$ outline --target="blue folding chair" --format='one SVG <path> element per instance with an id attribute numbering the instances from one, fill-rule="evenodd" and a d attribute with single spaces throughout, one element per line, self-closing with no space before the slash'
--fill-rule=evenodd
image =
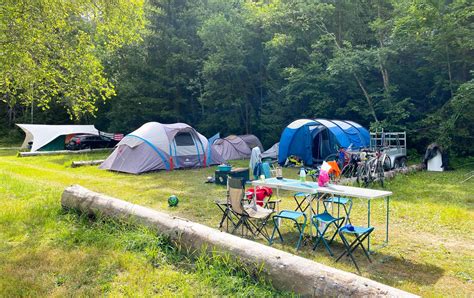
<path id="1" fill-rule="evenodd" d="M 337 218 L 341 217 L 340 216 L 340 206 L 342 205 L 344 210 L 346 219 L 345 223 L 351 223 L 350 218 L 350 214 L 352 207 L 353 203 L 351 199 L 350 198 L 338 197 L 330 197 L 326 199 L 324 199 L 323 204 L 325 211 L 327 211 L 327 206 L 329 203 L 336 204 L 337 206 Z"/>
<path id="2" fill-rule="evenodd" d="M 329 246 L 332 242 L 337 234 L 338 231 L 344 222 L 345 217 L 340 217 L 336 218 L 326 211 L 316 215 L 313 215 L 312 219 L 312 223 L 315 227 L 317 232 L 317 238 L 313 248 L 314 251 L 321 241 L 325 245 L 326 249 L 332 257 L 333 254 Z M 331 225 L 334 225 L 335 229 L 334 234 L 330 237 L 329 241 L 325 239 L 325 235 Z M 324 228 L 321 230 L 319 227 L 320 224 L 324 224 Z"/>
<path id="3" fill-rule="evenodd" d="M 375 227 L 366 227 L 347 225 L 339 229 L 339 234 L 344 245 L 345 251 L 336 259 L 336 263 L 345 255 L 349 256 L 354 264 L 359 274 L 360 274 L 360 270 L 354 258 L 353 253 L 356 248 L 360 246 L 368 259 L 370 263 L 371 260 L 367 250 L 366 249 L 363 244 L 363 241 L 371 234 Z M 350 243 L 344 234 L 347 234 L 355 236 L 355 239 Z"/>
<path id="4" fill-rule="evenodd" d="M 300 211 L 304 213 L 310 205 L 310 203 L 308 200 L 309 196 L 311 196 L 311 194 L 304 193 L 302 192 L 297 192 L 299 193 L 295 193 L 293 197 L 297 205 L 297 206 L 294 211 Z M 303 205 L 306 203 L 306 204 L 304 207 Z"/>
<path id="5" fill-rule="evenodd" d="M 296 247 L 297 251 L 298 250 L 301 244 L 307 219 L 306 215 L 302 212 L 293 211 L 289 210 L 282 210 L 278 214 L 273 216 L 274 228 L 269 242 L 271 246 L 273 242 L 275 231 L 277 231 L 281 242 L 283 242 L 283 238 L 279 229 L 279 220 L 282 219 L 286 219 L 294 221 L 299 233 L 299 238 Z M 300 224 L 298 221 L 301 218 L 303 218 L 303 223 Z"/>

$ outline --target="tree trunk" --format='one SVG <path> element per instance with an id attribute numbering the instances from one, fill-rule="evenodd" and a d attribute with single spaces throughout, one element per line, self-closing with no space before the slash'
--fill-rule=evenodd
<path id="1" fill-rule="evenodd" d="M 378 119 L 376 115 L 375 109 L 373 105 L 372 99 L 370 95 L 367 91 L 363 83 L 356 73 L 353 73 L 353 76 L 357 82 L 363 93 L 366 99 L 372 114 L 376 123 L 379 123 Z M 318 27 L 323 31 L 330 35 L 334 41 L 337 49 L 340 51 L 342 49 L 337 40 L 336 36 L 328 30 L 326 26 L 322 22 Z"/>
<path id="2" fill-rule="evenodd" d="M 452 76 L 451 68 L 451 64 L 450 60 L 449 51 L 448 43 L 447 41 L 445 46 L 446 50 L 446 56 L 448 72 L 449 84 L 451 96 L 452 98 L 454 93 L 453 89 Z"/>
<path id="3" fill-rule="evenodd" d="M 377 117 L 376 114 L 372 101 L 370 94 L 367 91 L 359 77 L 354 73 L 353 75 L 360 87 L 366 99 L 370 110 L 371 110 L 371 114 L 373 115 L 374 119 L 376 122 L 377 123 L 379 122 Z"/>

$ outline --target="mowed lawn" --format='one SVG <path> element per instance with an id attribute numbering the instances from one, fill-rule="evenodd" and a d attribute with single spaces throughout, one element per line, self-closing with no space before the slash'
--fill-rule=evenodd
<path id="1" fill-rule="evenodd" d="M 216 228 L 221 215 L 213 200 L 225 198 L 225 187 L 204 183 L 207 176 L 212 176 L 215 168 L 155 172 L 141 175 L 131 175 L 104 171 L 94 167 L 70 168 L 71 160 L 97 159 L 106 156 L 101 154 L 19 158 L 6 151 L 0 151 L 0 215 L 0 294 L 46 295 L 93 294 L 106 293 L 128 295 L 146 294 L 171 295 L 239 295 L 234 288 L 246 295 L 282 295 L 261 281 L 257 282 L 231 265 L 221 265 L 227 261 L 191 260 L 178 253 L 164 241 L 147 230 L 107 221 L 92 221 L 74 214 L 63 212 L 60 207 L 60 196 L 63 189 L 72 184 L 79 184 L 92 190 L 187 218 Z M 357 259 L 364 276 L 423 296 L 465 296 L 474 293 L 474 238 L 472 224 L 474 220 L 474 179 L 461 183 L 474 168 L 474 159 L 465 159 L 455 165 L 457 170 L 443 173 L 423 172 L 400 176 L 386 184 L 386 188 L 394 193 L 391 202 L 389 245 L 376 251 L 370 263 L 357 252 Z M 295 251 L 295 228 L 284 224 L 285 244 L 277 242 L 274 246 L 340 269 L 356 272 L 351 263 L 346 258 L 336 264 L 321 245 L 314 253 L 309 242 L 299 252 Z M 385 206 L 383 199 L 372 203 L 372 224 L 376 227 L 373 242 L 380 243 L 384 235 Z M 367 220 L 367 201 L 355 200 L 351 216 L 353 224 L 365 225 Z M 295 204 L 290 193 L 281 193 L 281 209 L 295 209 Z M 168 208 L 167 199 L 173 193 L 181 199 L 177 208 Z M 298 169 L 285 169 L 284 177 L 297 177 Z M 343 250 L 338 238 L 333 246 L 336 255 Z M 236 161 L 235 165 L 246 166 L 248 161 Z"/>

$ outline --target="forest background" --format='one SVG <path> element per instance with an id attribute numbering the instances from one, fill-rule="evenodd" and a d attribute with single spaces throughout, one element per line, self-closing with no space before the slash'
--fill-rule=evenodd
<path id="1" fill-rule="evenodd" d="M 94 124 L 102 131 L 129 133 L 148 121 L 189 123 L 208 137 L 219 131 L 222 135 L 255 133 L 267 147 L 278 141 L 284 127 L 298 118 L 320 118 L 352 120 L 372 129 L 391 131 L 407 131 L 409 147 L 422 152 L 428 143 L 436 141 L 457 155 L 474 155 L 474 3 L 468 0 L 362 0 L 358 1 L 274 0 L 259 1 L 239 0 L 82 0 L 78 1 L 44 0 L 27 1 L 4 0 L 0 7 L 0 139 L 19 139 L 22 135 L 13 123 Z"/>

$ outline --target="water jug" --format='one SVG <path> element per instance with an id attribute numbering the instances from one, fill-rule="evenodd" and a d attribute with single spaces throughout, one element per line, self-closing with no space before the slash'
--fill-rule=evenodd
<path id="1" fill-rule="evenodd" d="M 306 173 L 304 168 L 302 167 L 300 171 L 299 178 L 300 176 L 300 182 L 305 182 L 306 180 Z"/>

